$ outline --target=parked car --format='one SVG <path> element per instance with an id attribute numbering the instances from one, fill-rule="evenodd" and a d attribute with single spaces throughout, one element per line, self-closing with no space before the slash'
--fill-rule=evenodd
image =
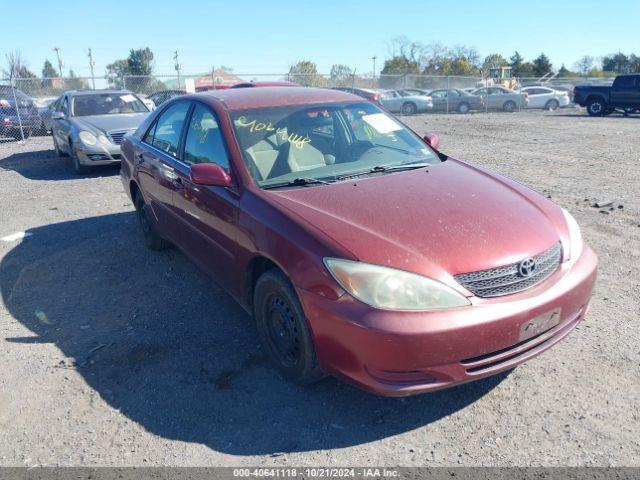
<path id="1" fill-rule="evenodd" d="M 372 101 L 379 104 L 380 96 L 380 92 L 376 90 L 372 89 L 361 88 L 345 87 L 333 87 L 332 89 L 354 94 Z"/>
<path id="2" fill-rule="evenodd" d="M 482 96 L 487 105 L 487 109 L 495 109 L 502 110 L 506 112 L 513 112 L 519 109 L 527 108 L 528 102 L 528 95 L 525 93 L 519 93 L 506 87 L 496 86 L 476 89 L 472 94 Z"/>
<path id="3" fill-rule="evenodd" d="M 433 109 L 433 102 L 430 96 L 416 95 L 412 95 L 395 90 L 385 90 L 380 92 L 379 97 L 379 103 L 385 107 L 388 111 L 392 112 L 401 113 L 405 115 L 411 115 Z"/>
<path id="4" fill-rule="evenodd" d="M 49 132 L 51 127 L 51 121 L 49 113 L 51 111 L 50 106 L 56 101 L 58 97 L 53 96 L 51 97 L 41 97 L 32 99 L 37 108 L 40 121 L 34 133 L 45 134 Z"/>
<path id="5" fill-rule="evenodd" d="M 162 104 L 166 101 L 177 96 L 184 95 L 186 94 L 186 91 L 182 89 L 174 89 L 170 90 L 165 90 L 154 92 L 147 97 L 152 101 L 153 101 L 156 108 Z"/>
<path id="6" fill-rule="evenodd" d="M 233 84 L 228 88 L 235 88 L 268 87 L 282 86 L 295 87 L 301 87 L 301 85 L 295 82 L 285 81 L 254 81 L 250 82 L 244 82 Z"/>
<path id="7" fill-rule="evenodd" d="M 52 134 L 55 151 L 59 157 L 70 155 L 75 173 L 85 173 L 90 166 L 106 165 L 120 162 L 120 145 L 125 135 L 134 131 L 149 113 L 148 107 L 134 94 L 126 90 L 80 90 L 65 92 L 54 105 Z"/>
<path id="8" fill-rule="evenodd" d="M 589 115 L 596 116 L 607 115 L 614 112 L 617 108 L 623 110 L 627 113 L 632 113 L 640 108 L 640 74 L 628 74 L 617 76 L 615 79 L 612 86 L 579 85 L 574 88 L 574 102 L 581 106 L 586 107 Z"/>
<path id="9" fill-rule="evenodd" d="M 39 127 L 41 122 L 36 105 L 30 97 L 23 92 L 8 85 L 0 85 L 0 137 L 10 137 L 16 140 L 20 140 L 23 138 L 29 138 L 35 129 Z"/>
<path id="10" fill-rule="evenodd" d="M 448 90 L 444 89 L 438 89 L 430 92 L 429 94 L 433 100 L 434 111 L 447 111 L 451 112 L 456 111 L 460 113 L 467 113 L 472 110 L 479 110 L 484 109 L 484 102 L 483 97 L 469 94 L 460 89 L 452 89 Z"/>
<path id="11" fill-rule="evenodd" d="M 254 317 L 265 352 L 286 378 L 305 384 L 331 373 L 367 390 L 384 395 L 403 395 L 445 388 L 507 370 L 543 352 L 564 338 L 585 317 L 596 276 L 597 257 L 582 241 L 579 226 L 568 212 L 517 182 L 454 159 L 439 150 L 437 137 L 431 133 L 422 139 L 376 105 L 351 94 L 328 89 L 267 87 L 232 89 L 174 98 L 155 111 L 122 144 L 122 182 L 136 208 L 143 240 L 151 250 L 176 245 L 210 273 Z"/>
<path id="12" fill-rule="evenodd" d="M 528 103 L 527 108 L 537 109 L 554 110 L 569 106 L 571 102 L 567 92 L 553 89 L 548 87 L 537 86 L 523 87 L 520 92 L 527 93 L 528 97 Z"/>

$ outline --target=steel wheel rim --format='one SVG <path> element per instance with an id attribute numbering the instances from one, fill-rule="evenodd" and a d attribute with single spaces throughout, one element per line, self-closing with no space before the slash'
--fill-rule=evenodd
<path id="1" fill-rule="evenodd" d="M 301 354 L 300 341 L 300 335 L 295 318 L 294 313 L 288 301 L 280 295 L 276 294 L 271 296 L 267 301 L 265 310 L 267 325 L 267 333 L 269 342 L 279 362 L 286 367 L 290 367 L 295 366 L 299 362 Z"/>

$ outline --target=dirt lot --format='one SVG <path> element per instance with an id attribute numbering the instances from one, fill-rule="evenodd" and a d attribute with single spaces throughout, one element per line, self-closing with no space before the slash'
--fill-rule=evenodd
<path id="1" fill-rule="evenodd" d="M 22 240 L 0 241 L 0 465 L 366 465 L 640 465 L 640 195 L 640 117 L 587 118 L 575 112 L 415 116 L 406 121 L 419 131 L 440 133 L 443 151 L 515 178 L 544 193 L 576 215 L 586 240 L 600 257 L 599 279 L 588 318 L 561 344 L 508 374 L 438 393 L 402 399 L 376 398 L 332 379 L 304 389 L 286 383 L 267 365 L 258 348 L 251 319 L 213 282 L 177 251 L 155 253 L 145 250 L 137 233 L 134 215 L 115 169 L 102 169 L 87 177 L 77 177 L 53 154 L 50 138 L 32 139 L 24 147 L 12 142 L 0 143 L 0 238 L 23 230 L 32 235 Z M 597 201 L 613 201 L 604 211 L 590 206 Z"/>

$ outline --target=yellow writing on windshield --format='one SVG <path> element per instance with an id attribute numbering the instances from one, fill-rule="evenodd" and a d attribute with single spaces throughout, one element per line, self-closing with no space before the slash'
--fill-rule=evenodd
<path id="1" fill-rule="evenodd" d="M 250 121 L 244 116 L 240 116 L 235 122 L 237 126 L 249 129 L 250 133 L 263 131 L 268 132 L 274 132 L 284 141 L 289 142 L 299 149 L 301 149 L 307 144 L 311 142 L 311 140 L 308 136 L 304 136 L 293 133 L 288 133 L 287 128 L 275 128 L 271 122 L 257 122 L 255 119 Z"/>

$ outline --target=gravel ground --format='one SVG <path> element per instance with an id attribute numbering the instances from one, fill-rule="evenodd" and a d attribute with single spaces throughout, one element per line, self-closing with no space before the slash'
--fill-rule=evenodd
<path id="1" fill-rule="evenodd" d="M 267 365 L 257 345 L 252 321 L 237 304 L 178 251 L 155 253 L 145 250 L 138 235 L 132 208 L 120 184 L 117 168 L 102 169 L 87 177 L 77 177 L 53 154 L 50 138 L 30 139 L 26 145 L 0 142 L 0 238 L 23 230 L 32 235 L 23 240 L 0 241 L 0 465 L 367 465 L 517 465 L 640 465 L 640 300 L 640 196 L 640 117 L 589 118 L 574 110 L 547 113 L 414 116 L 405 120 L 418 131 L 439 133 L 443 152 L 511 176 L 542 192 L 575 214 L 584 236 L 600 257 L 599 279 L 588 318 L 561 344 L 508 374 L 437 393 L 401 399 L 377 398 L 332 379 L 304 389 L 286 383 Z M 595 201 L 613 201 L 612 207 L 592 208 Z"/>

